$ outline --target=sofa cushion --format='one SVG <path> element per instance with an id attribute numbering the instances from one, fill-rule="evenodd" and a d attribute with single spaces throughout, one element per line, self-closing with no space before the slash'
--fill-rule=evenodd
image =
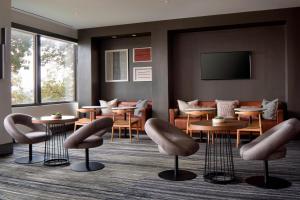
<path id="1" fill-rule="evenodd" d="M 134 114 L 135 116 L 139 116 L 139 118 L 142 114 L 142 113 L 141 111 L 147 107 L 148 101 L 146 100 L 138 100 L 138 102 L 136 104 L 136 109 L 134 110 Z"/>
<path id="2" fill-rule="evenodd" d="M 238 100 L 216 100 L 217 108 L 217 115 L 226 118 L 235 118 L 234 108 L 236 108 L 238 106 L 239 102 Z"/>
<path id="3" fill-rule="evenodd" d="M 194 100 L 189 102 L 186 102 L 181 100 L 177 100 L 179 109 L 180 115 L 186 115 L 184 111 L 186 110 L 184 109 L 193 108 L 194 108 L 198 106 L 198 100 Z"/>
<path id="4" fill-rule="evenodd" d="M 278 107 L 278 99 L 277 99 L 270 101 L 269 101 L 265 99 L 263 99 L 262 103 L 262 107 L 266 109 L 263 113 L 262 116 L 265 119 L 274 119 L 272 120 L 276 119 L 276 115 Z"/>
<path id="5" fill-rule="evenodd" d="M 108 102 L 104 100 L 100 100 L 99 103 L 100 101 L 100 106 L 106 107 L 108 108 L 102 108 L 101 110 L 102 114 L 108 114 L 112 113 L 112 107 L 116 107 L 117 106 L 117 102 L 118 100 L 116 99 L 114 99 Z"/>

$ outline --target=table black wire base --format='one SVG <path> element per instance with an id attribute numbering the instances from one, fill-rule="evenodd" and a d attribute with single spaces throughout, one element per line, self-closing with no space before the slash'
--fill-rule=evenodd
<path id="1" fill-rule="evenodd" d="M 65 124 L 47 124 L 46 127 L 46 131 L 47 135 L 49 138 L 45 143 L 45 144 L 44 165 L 48 166 L 52 166 L 69 165 L 70 163 L 69 161 L 68 150 L 63 147 L 64 140 L 66 139 L 66 134 L 67 130 Z"/>
<path id="2" fill-rule="evenodd" d="M 214 132 L 210 131 L 208 134 L 207 144 L 206 146 L 205 165 L 204 174 L 203 176 L 205 181 L 218 184 L 226 184 L 234 182 L 236 180 L 234 170 L 233 156 L 232 151 L 232 147 L 230 131 Z"/>

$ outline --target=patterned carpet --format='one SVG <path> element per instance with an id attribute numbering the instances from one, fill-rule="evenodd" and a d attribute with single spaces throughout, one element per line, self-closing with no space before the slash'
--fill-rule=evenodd
<path id="1" fill-rule="evenodd" d="M 230 199 L 300 199 L 300 140 L 292 141 L 288 146 L 288 151 L 287 158 L 280 160 L 270 162 L 270 173 L 274 174 L 278 177 L 284 178 L 292 182 L 292 186 L 288 188 L 279 190 L 261 189 L 251 186 L 242 180 L 247 177 L 263 173 L 263 163 L 256 161 L 245 161 L 240 159 L 237 149 L 234 147 L 234 158 L 236 174 L 242 182 L 236 184 L 220 185 L 211 184 L 203 181 L 202 175 L 204 166 L 204 157 L 205 143 L 200 143 L 200 149 L 195 155 L 188 157 L 180 157 L 180 167 L 197 173 L 198 177 L 194 180 L 181 182 L 171 182 L 160 179 L 157 175 L 158 172 L 171 168 L 173 165 L 173 158 L 158 153 L 157 147 L 146 137 L 142 137 L 139 144 L 134 142 L 131 145 L 127 139 L 117 140 L 111 144 L 107 135 L 103 146 L 90 150 L 90 159 L 97 160 L 102 162 L 106 165 L 103 170 L 94 172 L 80 173 L 71 171 L 70 166 L 60 167 L 48 167 L 44 166 L 40 163 L 31 165 L 19 165 L 14 163 L 14 158 L 27 154 L 27 145 L 15 145 L 15 151 L 13 156 L 8 156 L 0 159 L 0 199 L 18 200 L 25 199 L 41 199 L 45 200 L 50 199 L 70 199 L 74 200 L 85 199 L 124 199 L 128 200 L 141 199 L 169 200 Z M 84 150 L 69 150 L 71 162 L 84 161 Z M 33 146 L 35 152 L 43 153 L 43 144 Z"/>

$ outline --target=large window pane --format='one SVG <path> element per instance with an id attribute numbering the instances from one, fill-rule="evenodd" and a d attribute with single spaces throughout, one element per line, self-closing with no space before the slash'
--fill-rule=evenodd
<path id="1" fill-rule="evenodd" d="M 45 37 L 41 37 L 41 99 L 42 103 L 50 102 L 69 101 L 74 101 L 75 91 L 75 79 L 74 75 L 75 63 L 74 53 L 75 49 L 75 45 L 72 43 Z"/>
<path id="2" fill-rule="evenodd" d="M 34 35 L 32 34 L 15 30 L 12 30 L 11 37 L 11 81 L 12 103 L 13 105 L 20 104 L 30 104 L 34 103 Z"/>

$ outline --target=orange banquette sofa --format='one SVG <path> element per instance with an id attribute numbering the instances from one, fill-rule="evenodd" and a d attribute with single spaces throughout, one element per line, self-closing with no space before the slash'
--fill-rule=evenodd
<path id="1" fill-rule="evenodd" d="M 187 125 L 187 115 L 180 115 L 179 109 L 177 108 L 171 108 L 173 109 L 169 109 L 169 122 L 174 125 L 180 129 L 185 130 Z M 280 102 L 279 101 L 276 117 L 274 120 L 262 119 L 262 127 L 263 131 L 265 131 L 269 129 L 279 123 L 283 121 L 284 121 L 285 107 L 284 103 Z M 261 107 L 261 101 L 240 101 L 238 107 L 245 106 L 252 106 Z M 217 106 L 215 102 L 216 101 L 198 101 L 198 106 L 203 107 L 212 107 L 216 108 Z M 193 118 L 192 117 L 191 122 L 200 120 L 198 119 L 200 118 Z M 211 119 L 215 116 L 210 116 Z"/>
<path id="2" fill-rule="evenodd" d="M 141 112 L 141 116 L 133 116 L 132 119 L 138 119 L 139 121 L 139 127 L 141 127 L 141 130 L 145 131 L 144 130 L 144 126 L 147 119 L 151 118 L 152 114 L 152 101 L 148 101 L 147 104 L 146 108 L 142 109 Z M 117 106 L 117 107 L 124 106 L 135 106 L 137 102 L 138 101 L 118 101 Z M 102 114 L 101 111 L 98 114 L 97 112 L 96 118 L 98 119 L 106 117 L 108 117 L 112 118 L 113 116 L 113 114 L 112 113 L 108 114 Z M 115 119 L 122 118 L 125 116 L 115 116 Z"/>

